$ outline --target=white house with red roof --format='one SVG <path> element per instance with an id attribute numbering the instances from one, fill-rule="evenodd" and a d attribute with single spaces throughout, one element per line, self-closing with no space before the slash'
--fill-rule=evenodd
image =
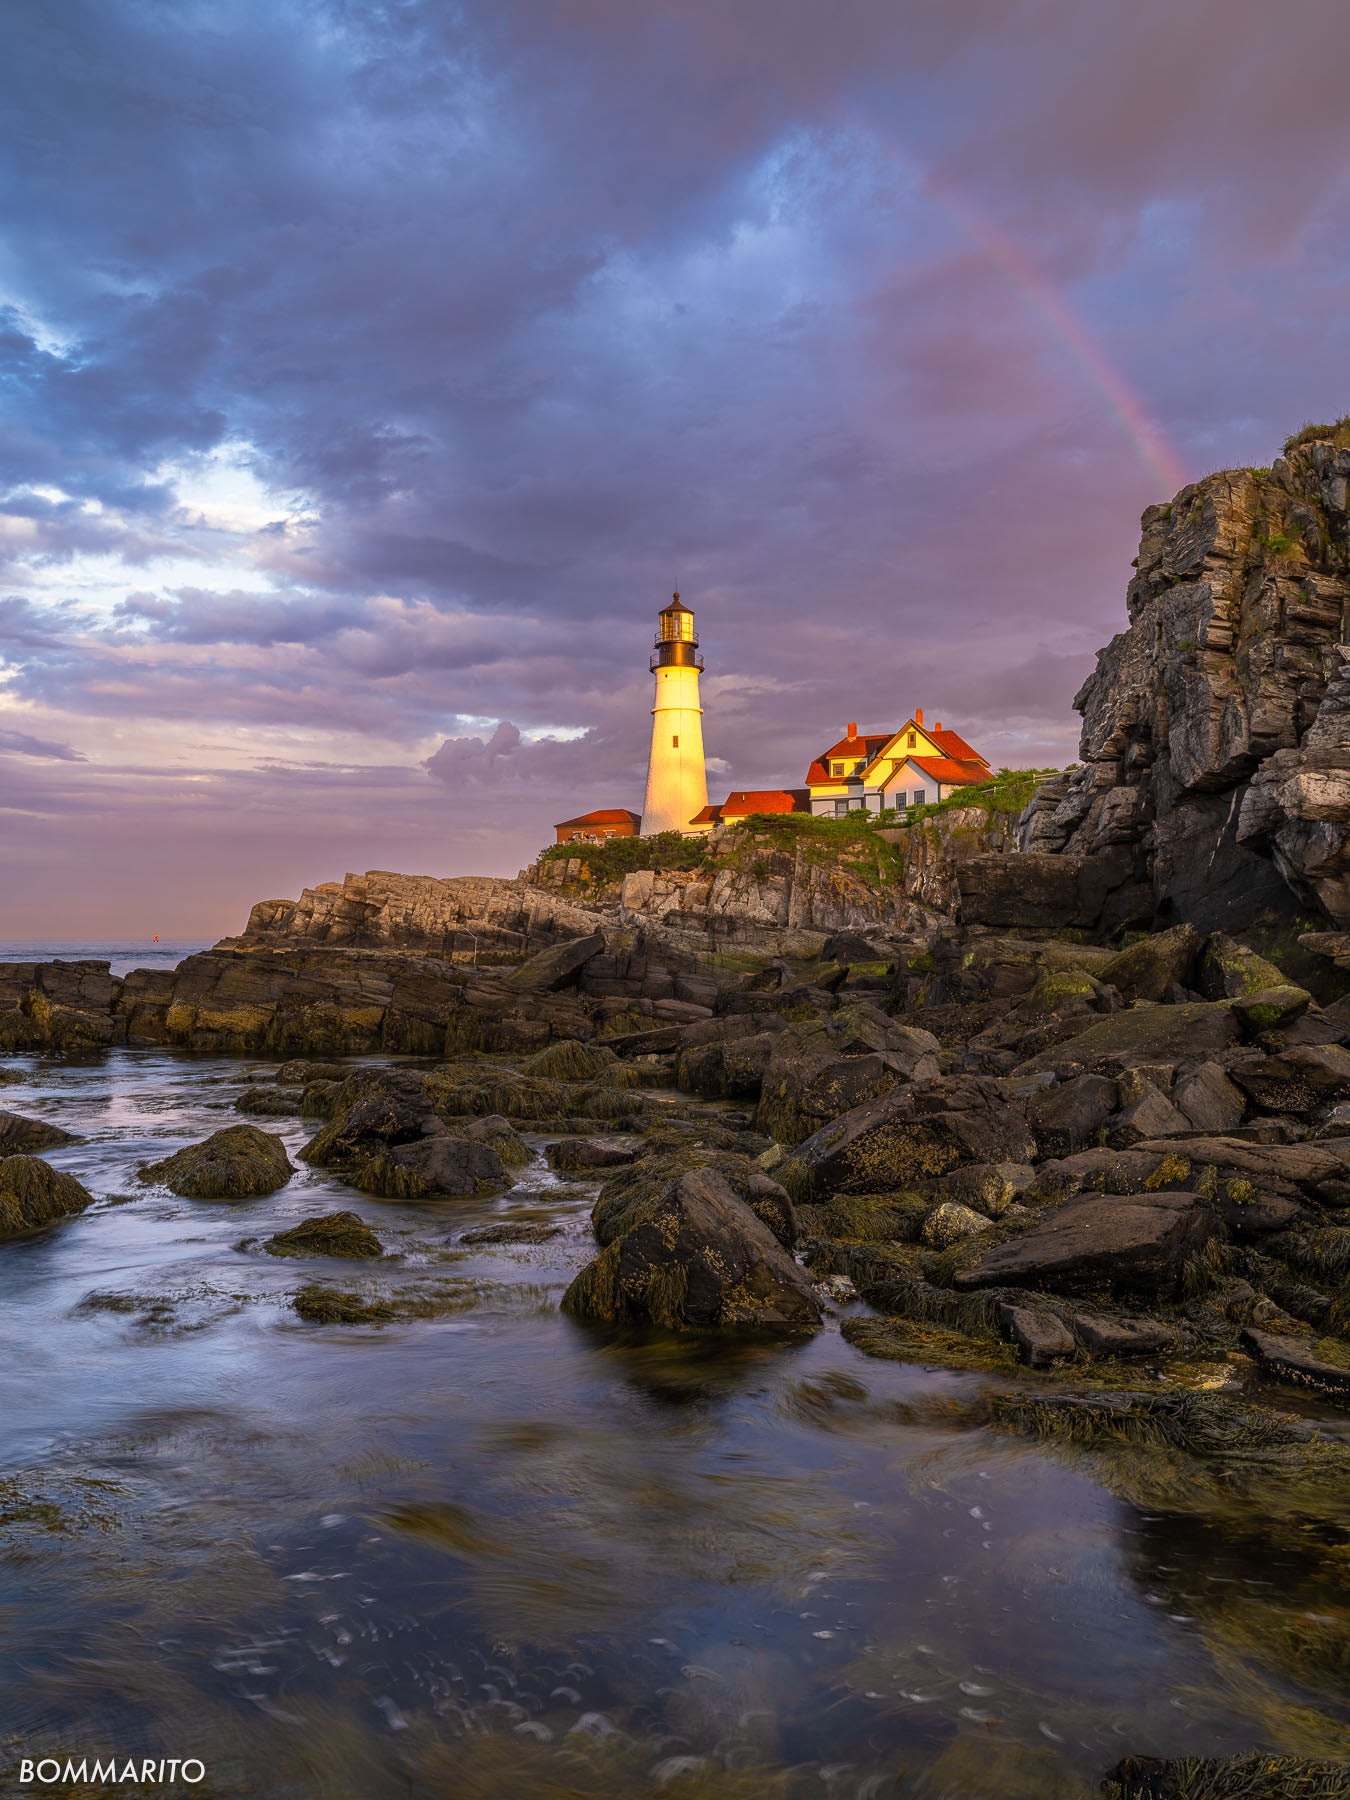
<path id="1" fill-rule="evenodd" d="M 961 787 L 980 785 L 994 778 L 987 760 L 957 733 L 938 722 L 926 727 L 922 709 L 918 709 L 899 731 L 859 735 L 857 725 L 851 722 L 844 737 L 813 760 L 806 777 L 812 815 L 841 817 L 854 810 L 865 809 L 873 812 L 939 802 Z"/>

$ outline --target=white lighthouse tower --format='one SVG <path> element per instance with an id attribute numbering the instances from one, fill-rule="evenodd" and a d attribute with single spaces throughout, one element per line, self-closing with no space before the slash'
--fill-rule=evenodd
<path id="1" fill-rule="evenodd" d="M 708 806 L 699 685 L 703 664 L 694 630 L 694 616 L 675 593 L 672 602 L 659 613 L 655 648 L 649 663 L 655 677 L 652 736 L 641 832 L 645 837 L 667 830 L 688 831 L 695 816 Z"/>

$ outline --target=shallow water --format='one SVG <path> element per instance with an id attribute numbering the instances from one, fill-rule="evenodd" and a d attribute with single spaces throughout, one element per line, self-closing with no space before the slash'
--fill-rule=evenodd
<path id="1" fill-rule="evenodd" d="M 605 1339 L 560 1315 L 557 1298 L 592 1249 L 587 1216 L 595 1185 L 559 1182 L 538 1159 L 501 1198 L 414 1204 L 376 1201 L 305 1165 L 281 1194 L 245 1203 L 185 1201 L 137 1181 L 136 1167 L 234 1121 L 233 1097 L 276 1067 L 125 1050 L 82 1065 L 9 1059 L 33 1080 L 0 1091 L 0 1104 L 59 1121 L 83 1140 L 49 1155 L 100 1197 L 85 1215 L 1 1248 L 0 1730 L 18 1753 L 202 1757 L 216 1793 L 320 1796 L 704 1793 L 854 1796 L 1086 1794 L 1122 1754 L 1218 1753 L 1266 1745 L 1245 1678 L 1215 1640 L 1213 1594 L 1277 1596 L 1298 1574 L 1189 1522 L 1139 1514 L 1049 1452 L 993 1432 L 912 1422 L 904 1403 L 971 1393 L 984 1378 L 866 1359 L 836 1329 L 791 1348 Z M 306 1326 L 289 1300 L 314 1278 L 375 1290 L 415 1286 L 441 1308 L 435 1316 L 377 1328 Z M 273 1231 L 341 1205 L 368 1219 L 393 1253 L 381 1264 L 273 1259 L 257 1247 Z M 459 1247 L 464 1230 L 512 1220 L 556 1222 L 561 1235 L 532 1246 Z M 1335 1707 L 1263 1670 L 1258 1680 L 1309 1717 L 1306 1750 L 1322 1747 Z M 260 1119 L 297 1150 L 318 1122 Z"/>

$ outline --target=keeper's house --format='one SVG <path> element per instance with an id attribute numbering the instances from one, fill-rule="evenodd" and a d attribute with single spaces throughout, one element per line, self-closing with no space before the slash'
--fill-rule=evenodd
<path id="1" fill-rule="evenodd" d="M 734 824 L 755 814 L 773 814 L 809 811 L 809 791 L 805 789 L 789 790 L 734 790 L 724 803 L 707 805 L 692 819 L 688 828 L 692 831 L 710 830 L 721 824 Z"/>
<path id="2" fill-rule="evenodd" d="M 627 809 L 610 808 L 596 810 L 555 825 L 556 842 L 560 844 L 573 843 L 596 845 L 617 837 L 633 837 L 639 835 L 642 816 Z"/>
<path id="3" fill-rule="evenodd" d="M 921 708 L 898 732 L 859 735 L 856 723 L 849 723 L 846 736 L 814 759 L 806 776 L 812 815 L 842 817 L 861 808 L 876 813 L 889 808 L 902 812 L 909 806 L 940 802 L 960 787 L 979 785 L 994 779 L 987 760 L 955 732 L 938 723 L 926 728 Z"/>

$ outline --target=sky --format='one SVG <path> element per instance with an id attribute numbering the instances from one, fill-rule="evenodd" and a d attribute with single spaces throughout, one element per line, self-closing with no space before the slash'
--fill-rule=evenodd
<path id="1" fill-rule="evenodd" d="M 1001 766 L 1063 765 L 1077 749 L 1073 695 L 1118 629 L 1142 509 L 1218 467 L 1268 463 L 1300 424 L 1350 411 L 1350 8 L 1335 0 L 618 0 L 8 0 L 0 80 L 0 939 L 237 932 L 251 903 L 360 870 L 513 874 L 577 811 L 642 804 L 656 612 L 676 587 L 697 613 L 711 789 L 793 785 L 850 720 L 877 732 L 925 708 Z"/>

